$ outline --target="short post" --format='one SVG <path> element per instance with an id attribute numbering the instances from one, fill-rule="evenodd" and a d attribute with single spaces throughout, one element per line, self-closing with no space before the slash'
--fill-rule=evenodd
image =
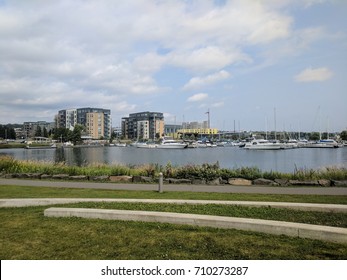
<path id="1" fill-rule="evenodd" d="M 159 174 L 159 181 L 158 192 L 161 193 L 163 192 L 163 174 L 161 171 Z"/>

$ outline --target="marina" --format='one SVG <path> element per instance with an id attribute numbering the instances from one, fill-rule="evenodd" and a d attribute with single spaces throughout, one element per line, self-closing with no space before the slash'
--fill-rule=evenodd
<path id="1" fill-rule="evenodd" d="M 106 164 L 140 165 L 149 164 L 156 164 L 165 166 L 168 163 L 179 166 L 186 165 L 200 165 L 206 163 L 214 164 L 218 161 L 220 168 L 257 167 L 264 171 L 292 172 L 297 169 L 317 169 L 327 167 L 343 167 L 347 168 L 347 147 L 343 147 L 335 149 L 327 148 L 318 148 L 314 149 L 310 148 L 286 149 L 274 150 L 253 150 L 241 148 L 237 146 L 232 146 L 208 148 L 163 149 L 154 148 L 148 149 L 144 149 L 131 146 L 124 147 L 110 146 L 100 146 L 90 147 L 87 148 L 83 147 L 47 149 L 6 149 L 0 150 L 0 155 L 10 155 L 16 159 L 25 160 L 57 162 L 63 162 L 69 165 L 76 165 L 80 166 L 99 163 Z"/>

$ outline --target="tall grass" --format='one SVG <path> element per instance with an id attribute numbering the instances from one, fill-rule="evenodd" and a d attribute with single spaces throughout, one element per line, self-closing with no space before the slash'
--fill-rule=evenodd
<path id="1" fill-rule="evenodd" d="M 148 164 L 137 166 L 130 166 L 118 164 L 105 164 L 99 163 L 83 166 L 70 166 L 63 162 L 31 161 L 17 160 L 9 156 L 0 156 L 0 173 L 38 173 L 51 175 L 60 174 L 94 176 L 109 175 L 123 175 L 134 176 L 139 175 L 143 176 L 158 177 L 160 171 L 167 178 L 197 179 L 212 180 L 218 178 L 226 180 L 229 178 L 243 178 L 251 180 L 258 178 L 272 179 L 315 180 L 321 179 L 338 180 L 347 180 L 347 168 L 341 167 L 328 167 L 321 169 L 301 169 L 295 168 L 293 173 L 283 173 L 275 171 L 262 171 L 257 167 L 243 167 L 231 169 L 220 168 L 219 163 L 211 164 L 174 166 L 169 162 L 164 166 L 156 164 Z"/>
<path id="2" fill-rule="evenodd" d="M 63 162 L 56 163 L 47 161 L 32 161 L 16 160 L 9 156 L 0 156 L 0 173 L 39 173 L 51 175 L 60 174 L 67 174 L 71 176 L 76 175 L 87 175 L 91 176 L 110 175 L 146 175 L 146 172 L 144 170 L 133 168 L 127 166 L 121 165 L 94 164 L 86 166 L 70 166 Z"/>

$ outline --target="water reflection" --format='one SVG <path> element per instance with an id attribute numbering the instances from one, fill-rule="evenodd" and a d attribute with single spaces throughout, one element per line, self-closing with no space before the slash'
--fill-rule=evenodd
<path id="1" fill-rule="evenodd" d="M 66 161 L 65 156 L 64 150 L 61 148 L 57 148 L 55 153 L 54 156 L 54 162 L 57 163 L 64 162 Z"/>
<path id="2" fill-rule="evenodd" d="M 5 154 L 10 155 L 17 159 L 50 161 L 56 163 L 63 162 L 70 165 L 84 166 L 90 164 L 102 163 L 111 164 L 138 165 L 152 163 L 164 166 L 169 162 L 173 165 L 201 164 L 206 163 L 214 164 L 218 161 L 221 167 L 226 168 L 236 168 L 244 166 L 253 167 L 258 167 L 265 171 L 293 172 L 295 168 L 311 168 L 315 169 L 327 166 L 332 166 L 347 167 L 347 148 L 331 149 L 299 149 L 276 151 L 257 151 L 245 150 L 238 148 L 227 147 L 223 148 L 195 149 L 174 150 L 156 149 L 146 149 L 114 147 L 90 147 L 88 148 L 64 148 L 41 150 L 11 149 L 5 150 L 1 150 L 0 154 Z"/>

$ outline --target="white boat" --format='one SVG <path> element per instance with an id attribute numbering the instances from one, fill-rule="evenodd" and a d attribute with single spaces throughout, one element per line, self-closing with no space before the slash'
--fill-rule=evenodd
<path id="1" fill-rule="evenodd" d="M 289 140 L 283 143 L 282 144 L 282 148 L 285 149 L 291 149 L 298 148 L 299 146 L 299 144 L 297 140 L 293 139 L 289 139 Z"/>
<path id="2" fill-rule="evenodd" d="M 252 150 L 278 150 L 283 149 L 283 147 L 281 143 L 276 142 L 272 142 L 268 140 L 264 139 L 256 139 L 249 142 L 247 142 L 243 148 L 245 149 Z"/>
<path id="3" fill-rule="evenodd" d="M 210 148 L 217 147 L 217 145 L 209 142 L 199 140 L 198 142 L 197 140 L 197 148 Z"/>
<path id="4" fill-rule="evenodd" d="M 158 148 L 165 149 L 181 149 L 189 147 L 187 143 L 179 142 L 175 140 L 171 139 L 163 139 L 163 140 L 160 145 L 159 143 L 156 147 Z"/>
<path id="5" fill-rule="evenodd" d="M 118 147 L 126 147 L 127 146 L 126 143 L 116 143 L 115 146 Z"/>
<path id="6" fill-rule="evenodd" d="M 146 149 L 151 148 L 157 148 L 158 145 L 153 143 L 137 143 L 136 147 L 139 148 L 148 148 Z"/>
<path id="7" fill-rule="evenodd" d="M 336 148 L 340 147 L 338 143 L 335 140 L 331 139 L 323 139 L 325 140 L 321 140 L 314 142 L 312 142 L 308 143 L 305 147 L 310 148 Z"/>
<path id="8" fill-rule="evenodd" d="M 130 144 L 131 147 L 138 147 L 143 146 L 148 144 L 145 142 L 139 142 L 137 141 Z"/>
<path id="9" fill-rule="evenodd" d="M 53 149 L 57 148 L 57 146 L 54 142 L 54 144 L 50 145 L 36 146 L 32 146 L 28 145 L 24 148 L 27 149 Z"/>

